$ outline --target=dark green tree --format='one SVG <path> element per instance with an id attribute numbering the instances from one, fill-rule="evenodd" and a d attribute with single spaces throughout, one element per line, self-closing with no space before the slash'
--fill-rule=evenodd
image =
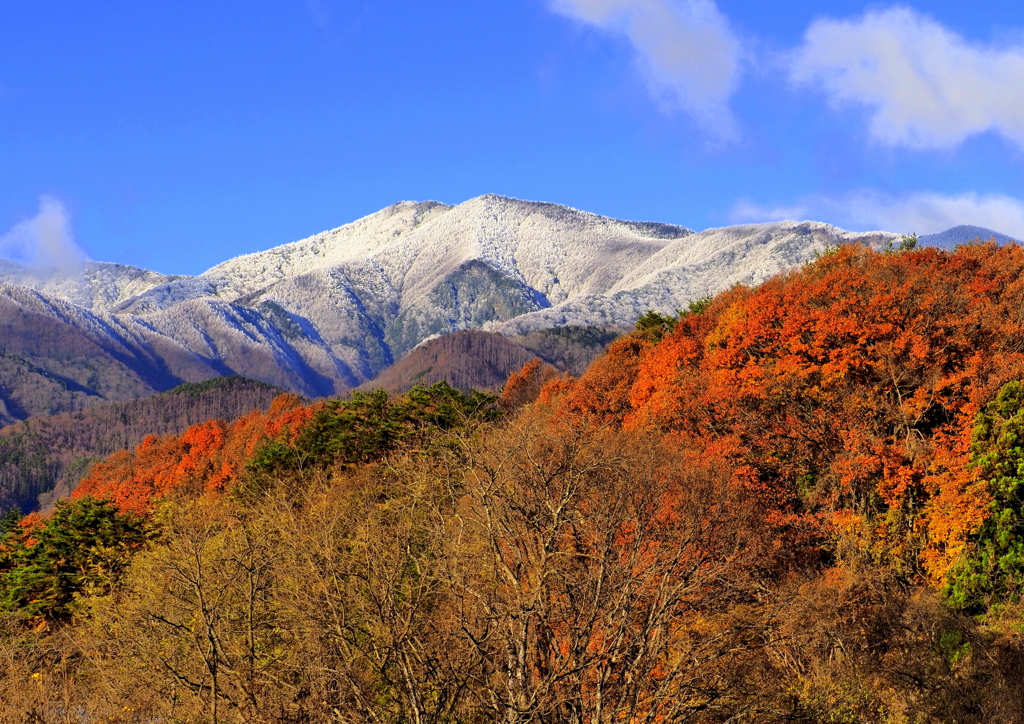
<path id="1" fill-rule="evenodd" d="M 23 517 L 20 511 L 16 508 L 8 511 L 2 516 L 0 516 L 0 546 L 8 534 L 16 530 Z"/>
<path id="2" fill-rule="evenodd" d="M 108 592 L 126 568 L 133 554 L 147 538 L 147 527 L 143 519 L 119 512 L 111 502 L 84 497 L 76 500 L 58 502 L 55 512 L 37 527 L 16 528 L 7 533 L 0 544 L 0 611 L 14 613 L 27 620 L 65 621 L 72 615 L 74 602 L 79 595 L 101 595 Z"/>
<path id="3" fill-rule="evenodd" d="M 500 414 L 494 397 L 480 392 L 464 393 L 442 381 L 428 387 L 414 387 L 408 394 L 391 397 L 382 389 L 366 392 L 354 392 L 351 400 L 330 400 L 319 409 L 294 442 L 279 440 L 269 441 L 258 450 L 248 465 L 249 471 L 258 475 L 283 470 L 301 470 L 311 466 L 339 463 L 356 464 L 376 459 L 401 445 L 422 446 L 441 431 L 450 430 L 470 422 L 496 419 Z"/>
<path id="4" fill-rule="evenodd" d="M 977 417 L 972 437 L 971 463 L 987 483 L 992 499 L 989 516 L 975 536 L 970 551 L 953 571 L 946 593 L 951 603 L 958 608 L 979 613 L 995 602 L 1019 599 L 1024 583 L 1024 383 L 1013 381 L 1004 385 L 993 402 L 989 403 Z"/>
<path id="5" fill-rule="evenodd" d="M 902 235 L 899 243 L 897 247 L 897 251 L 910 251 L 916 249 L 919 244 L 919 239 L 916 233 L 912 233 L 908 235 Z"/>
<path id="6" fill-rule="evenodd" d="M 675 315 L 664 315 L 650 309 L 638 319 L 635 325 L 635 330 L 644 334 L 655 343 L 660 341 L 675 328 L 679 321 L 692 314 L 697 315 L 702 314 L 710 305 L 713 297 L 708 296 L 689 301 L 686 309 L 677 309 Z"/>
<path id="7" fill-rule="evenodd" d="M 635 330 L 643 334 L 656 343 L 663 339 L 665 335 L 671 332 L 679 320 L 678 316 L 664 315 L 649 309 L 645 314 L 639 317 L 635 325 Z"/>

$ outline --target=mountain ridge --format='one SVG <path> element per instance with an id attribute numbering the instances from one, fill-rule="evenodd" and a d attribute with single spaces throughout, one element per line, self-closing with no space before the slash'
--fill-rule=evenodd
<path id="1" fill-rule="evenodd" d="M 857 242 L 879 247 L 899 238 L 890 232 L 852 233 L 821 222 L 783 222 L 694 231 L 681 226 L 645 221 L 623 221 L 551 203 L 527 201 L 489 194 L 455 205 L 404 201 L 336 228 L 263 251 L 231 258 L 196 276 L 165 275 L 135 267 L 95 262 L 49 274 L 8 263 L 0 266 L 0 320 L 19 319 L 19 333 L 0 341 L 0 355 L 18 355 L 31 320 L 65 343 L 56 347 L 61 364 L 36 349 L 29 362 L 41 371 L 0 372 L 0 421 L 161 391 L 180 383 L 239 373 L 309 397 L 341 394 L 370 380 L 429 338 L 473 328 L 513 337 L 561 326 L 628 327 L 649 308 L 665 314 L 738 283 L 754 285 L 840 243 Z M 45 404 L 30 403 L 34 390 L 46 387 Z"/>
<path id="2" fill-rule="evenodd" d="M 1000 245 L 1013 241 L 1012 237 L 987 228 L 973 225 L 958 225 L 942 232 L 920 236 L 918 240 L 923 245 L 952 250 L 958 245 L 968 243 L 975 239 L 979 239 L 983 241 L 995 240 Z"/>

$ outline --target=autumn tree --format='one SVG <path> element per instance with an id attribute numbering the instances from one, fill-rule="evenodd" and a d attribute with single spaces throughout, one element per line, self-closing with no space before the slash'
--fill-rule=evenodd
<path id="1" fill-rule="evenodd" d="M 550 365 L 544 363 L 538 358 L 534 358 L 520 369 L 512 373 L 506 381 L 499 399 L 499 404 L 502 409 L 508 411 L 513 411 L 538 399 L 543 388 L 550 383 L 557 379 L 568 380 L 569 378 Z"/>
<path id="2" fill-rule="evenodd" d="M 741 712 L 745 658 L 758 648 L 764 629 L 754 594 L 759 561 L 764 560 L 754 502 L 720 470 L 702 467 L 670 454 L 659 437 L 623 434 L 606 427 L 576 426 L 540 412 L 526 415 L 473 457 L 458 490 L 464 496 L 454 523 L 469 545 L 449 561 L 452 590 L 459 599 L 459 624 L 482 662 L 477 697 L 486 719 L 511 724 L 530 722 L 694 722 L 714 711 Z M 731 616 L 735 605 L 743 606 L 742 622 Z"/>

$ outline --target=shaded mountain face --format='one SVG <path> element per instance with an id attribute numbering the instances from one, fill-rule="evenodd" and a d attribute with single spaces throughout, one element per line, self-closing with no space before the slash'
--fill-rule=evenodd
<path id="1" fill-rule="evenodd" d="M 303 240 L 225 262 L 196 277 L 172 277 L 128 266 L 90 262 L 79 269 L 48 272 L 0 264 L 0 422 L 139 396 L 187 382 L 238 373 L 310 397 L 341 393 L 370 380 L 429 338 L 461 330 L 481 329 L 512 337 L 564 326 L 627 328 L 648 309 L 670 314 L 693 300 L 739 283 L 755 284 L 834 245 L 854 241 L 881 245 L 897 237 L 888 233 L 852 234 L 818 222 L 786 222 L 715 229 L 699 233 L 667 224 L 620 221 L 564 207 L 488 195 L 452 207 L 434 202 L 396 204 L 368 217 Z"/>
<path id="2" fill-rule="evenodd" d="M 498 391 L 512 372 L 521 368 L 535 356 L 510 339 L 497 334 L 474 330 L 464 330 L 433 339 L 418 347 L 372 380 L 360 386 L 365 390 L 382 388 L 393 394 L 406 392 L 416 385 L 429 386 L 443 380 L 455 387 L 465 390 Z"/>
<path id="3" fill-rule="evenodd" d="M 1014 240 L 1010 236 L 986 228 L 969 225 L 960 225 L 939 233 L 926 235 L 919 237 L 919 244 L 952 250 L 958 245 L 970 243 L 977 240 L 984 241 L 994 240 L 1001 245 Z"/>
<path id="4" fill-rule="evenodd" d="M 405 393 L 416 385 L 427 386 L 443 381 L 463 390 L 500 392 L 509 376 L 535 358 L 558 369 L 578 375 L 626 329 L 568 326 L 508 337 L 496 333 L 477 330 L 459 331 L 426 341 L 373 379 L 359 386 L 365 390 L 382 388 L 391 393 Z"/>

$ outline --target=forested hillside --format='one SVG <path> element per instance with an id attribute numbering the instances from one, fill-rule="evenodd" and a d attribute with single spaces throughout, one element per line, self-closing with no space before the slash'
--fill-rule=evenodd
<path id="1" fill-rule="evenodd" d="M 207 421 L 177 435 L 153 437 L 98 464 L 51 517 L 8 518 L 0 548 L 0 690 L 7 699 L 0 721 L 107 721 L 543 723 L 1024 722 L 1024 473 L 1024 248 L 980 243 L 948 252 L 905 245 L 888 253 L 847 245 L 755 288 L 738 286 L 671 316 L 649 312 L 576 379 L 533 361 L 508 379 L 501 396 L 462 392 L 442 382 L 390 397 L 384 390 L 307 404 L 291 395 L 230 423 Z"/>
<path id="2" fill-rule="evenodd" d="M 895 574 L 939 587 L 966 585 L 967 554 L 992 515 L 1018 515 L 1016 492 L 993 490 L 985 470 L 992 465 L 1001 470 L 1012 461 L 1019 381 L 1024 378 L 1024 252 L 1016 245 L 1000 248 L 989 244 L 961 247 L 953 254 L 930 250 L 881 255 L 856 246 L 840 248 L 794 274 L 778 277 L 753 290 L 739 287 L 718 297 L 702 313 L 664 320 L 660 329 L 649 314 L 647 334 L 624 338 L 564 392 L 559 405 L 574 416 L 633 429 L 658 430 L 671 435 L 678 446 L 724 462 L 771 510 L 788 534 L 817 548 L 819 536 L 839 532 L 855 543 L 858 554 L 885 563 Z M 1015 563 L 1002 562 L 1006 574 L 1020 576 Z M 972 599 L 972 606 L 987 606 L 988 599 Z M 1005 539 L 1009 555 L 1015 533 Z"/>
<path id="3" fill-rule="evenodd" d="M 68 496 L 90 464 L 117 451 L 134 448 L 148 435 L 179 434 L 190 426 L 212 419 L 233 419 L 252 410 L 265 409 L 282 390 L 260 382 L 237 377 L 228 377 L 181 385 L 166 393 L 127 402 L 105 404 L 82 411 L 29 419 L 0 429 L 0 515 L 14 507 L 27 512 L 38 507 L 47 508 L 55 500 Z"/>
<path id="4" fill-rule="evenodd" d="M 366 390 L 382 388 L 390 392 L 406 392 L 416 385 L 427 386 L 443 380 L 460 389 L 500 390 L 511 373 L 536 358 L 560 370 L 581 374 L 587 367 L 623 330 L 600 327 L 565 326 L 509 337 L 477 330 L 466 330 L 445 335 L 422 344 L 369 382 L 363 384 L 357 389 Z"/>

